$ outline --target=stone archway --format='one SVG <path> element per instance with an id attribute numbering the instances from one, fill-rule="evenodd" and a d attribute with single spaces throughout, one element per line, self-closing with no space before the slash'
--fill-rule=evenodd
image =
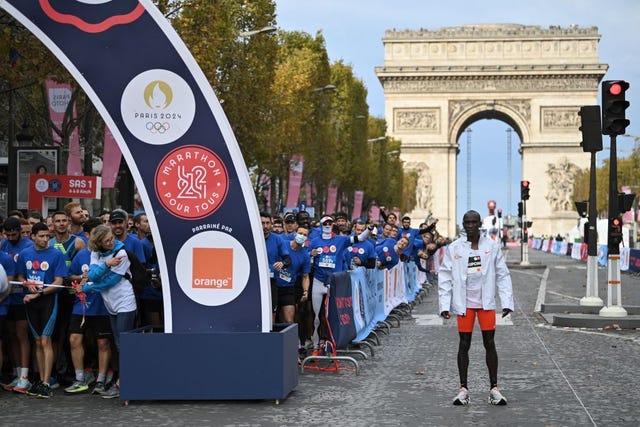
<path id="1" fill-rule="evenodd" d="M 608 67 L 599 63 L 598 48 L 599 35 L 596 27 L 543 27 L 512 24 L 485 24 L 443 28 L 435 31 L 427 30 L 386 31 L 383 41 L 385 54 L 384 65 L 375 70 L 384 88 L 387 134 L 402 141 L 401 157 L 407 167 L 428 178 L 428 190 L 419 188 L 416 200 L 422 201 L 410 215 L 419 223 L 429 214 L 440 219 L 440 228 L 453 237 L 460 214 L 456 212 L 456 177 L 458 138 L 471 123 L 486 118 L 498 119 L 507 123 L 516 131 L 521 141 L 523 179 L 531 181 L 531 198 L 527 206 L 529 219 L 534 221 L 533 234 L 554 234 L 567 231 L 576 224 L 577 215 L 571 202 L 573 175 L 577 169 L 589 167 L 589 154 L 581 151 L 578 113 L 580 106 L 597 104 L 598 86 Z"/>

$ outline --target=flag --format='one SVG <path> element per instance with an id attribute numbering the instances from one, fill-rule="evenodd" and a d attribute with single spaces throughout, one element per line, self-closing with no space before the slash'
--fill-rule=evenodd
<path id="1" fill-rule="evenodd" d="M 105 125 L 104 131 L 103 154 L 102 183 L 102 188 L 115 188 L 115 186 L 120 166 L 122 155 L 116 141 L 108 127 Z"/>
<path id="2" fill-rule="evenodd" d="M 51 120 L 58 129 L 62 128 L 64 116 L 72 95 L 72 89 L 70 84 L 64 83 L 57 83 L 52 80 L 46 80 L 45 84 L 46 86 Z M 69 138 L 69 152 L 67 164 L 67 175 L 83 175 L 81 158 L 82 159 L 79 141 L 78 129 L 76 126 Z M 53 130 L 53 137 L 54 145 L 61 145 L 61 137 Z M 72 120 L 76 117 L 75 105 L 72 112 Z"/>
<path id="3" fill-rule="evenodd" d="M 286 207 L 292 207 L 297 206 L 301 188 L 304 159 L 302 155 L 293 154 L 291 158 L 290 162 L 289 179 Z"/>

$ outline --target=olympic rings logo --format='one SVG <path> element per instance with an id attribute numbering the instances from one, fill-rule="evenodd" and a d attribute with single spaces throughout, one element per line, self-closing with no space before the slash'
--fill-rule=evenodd
<path id="1" fill-rule="evenodd" d="M 166 122 L 162 123 L 158 122 L 147 122 L 146 125 L 146 129 L 152 133 L 164 134 L 166 132 L 170 129 L 170 124 Z"/>

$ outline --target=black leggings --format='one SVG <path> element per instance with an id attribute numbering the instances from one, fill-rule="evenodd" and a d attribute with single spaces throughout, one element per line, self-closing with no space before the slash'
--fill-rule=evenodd
<path id="1" fill-rule="evenodd" d="M 483 342 L 486 354 L 486 362 L 489 372 L 490 388 L 497 387 L 498 357 L 494 341 L 495 330 L 482 331 Z M 459 374 L 461 387 L 468 388 L 467 384 L 467 380 L 469 361 L 469 351 L 471 344 L 472 332 L 459 332 L 460 339 L 457 360 Z"/>

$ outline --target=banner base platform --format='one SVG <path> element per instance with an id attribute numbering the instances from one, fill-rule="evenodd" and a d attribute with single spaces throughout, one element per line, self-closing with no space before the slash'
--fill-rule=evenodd
<path id="1" fill-rule="evenodd" d="M 135 400 L 254 400 L 275 399 L 277 403 L 288 396 L 298 383 L 298 332 L 296 324 L 275 324 L 273 332 L 185 333 L 146 333 L 149 329 L 143 328 L 121 334 L 120 371 L 120 400 L 126 403 Z"/>

